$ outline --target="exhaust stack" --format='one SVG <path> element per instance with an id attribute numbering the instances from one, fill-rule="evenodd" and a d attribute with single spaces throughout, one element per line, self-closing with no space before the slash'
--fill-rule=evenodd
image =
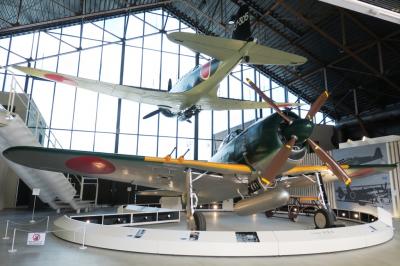
<path id="1" fill-rule="evenodd" d="M 272 210 L 279 207 L 286 205 L 289 201 L 290 196 L 287 190 L 279 188 L 275 189 L 270 189 L 263 192 L 256 196 L 239 201 L 234 207 L 234 212 L 241 216 L 253 214 L 258 213 L 263 211 Z"/>

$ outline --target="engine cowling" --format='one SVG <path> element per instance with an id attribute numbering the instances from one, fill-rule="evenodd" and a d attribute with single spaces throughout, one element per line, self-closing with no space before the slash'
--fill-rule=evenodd
<path id="1" fill-rule="evenodd" d="M 284 189 L 280 188 L 270 189 L 266 190 L 255 196 L 239 201 L 234 207 L 234 211 L 239 215 L 248 215 L 258 213 L 263 211 L 272 210 L 285 205 L 289 202 L 290 197 L 289 192 Z"/>

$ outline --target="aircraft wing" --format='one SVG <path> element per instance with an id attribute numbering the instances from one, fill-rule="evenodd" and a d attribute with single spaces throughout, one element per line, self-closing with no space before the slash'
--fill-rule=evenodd
<path id="1" fill-rule="evenodd" d="M 268 103 L 263 101 L 261 102 L 252 101 L 235 99 L 231 99 L 219 97 L 204 97 L 199 100 L 198 104 L 202 110 L 236 110 L 251 109 L 255 109 L 270 108 L 270 105 Z M 302 104 L 296 103 L 276 103 L 280 107 L 284 107 L 299 106 Z"/>
<path id="2" fill-rule="evenodd" d="M 246 165 L 208 162 L 202 161 L 142 156 L 125 155 L 117 154 L 57 149 L 49 149 L 40 147 L 22 146 L 17 147 L 12 147 L 4 151 L 3 155 L 8 159 L 15 163 L 32 168 L 43 170 L 67 173 L 98 178 L 124 182 L 180 193 L 184 192 L 186 171 L 188 168 L 192 168 L 193 179 L 200 178 L 194 182 L 193 186 L 199 198 L 200 203 L 206 203 L 228 199 L 238 196 L 238 190 L 245 195 L 247 192 L 247 182 L 253 171 Z"/>
<path id="3" fill-rule="evenodd" d="M 318 166 L 309 166 L 297 166 L 282 174 L 282 177 L 277 180 L 282 183 L 286 185 L 295 186 L 293 187 L 307 186 L 311 185 L 316 182 L 316 178 L 313 174 L 316 172 L 320 173 L 324 181 L 328 182 L 338 180 L 336 176 L 332 173 L 328 167 L 324 165 Z M 353 165 L 343 164 L 339 166 L 341 166 L 352 179 L 365 177 L 376 174 L 390 171 L 396 168 L 398 166 L 395 164 L 380 164 L 358 165 Z"/>
<path id="4" fill-rule="evenodd" d="M 173 42 L 184 46 L 195 51 L 209 55 L 220 60 L 226 60 L 234 54 L 239 52 L 247 42 L 245 41 L 212 36 L 201 35 L 192 33 L 180 32 L 174 32 L 167 35 L 168 39 Z M 249 59 L 247 63 L 251 64 L 274 65 L 298 65 L 303 64 L 308 60 L 301 56 L 272 48 L 258 44 L 254 44 L 246 53 Z"/>
<path id="5" fill-rule="evenodd" d="M 171 107 L 174 110 L 179 110 L 179 106 L 186 101 L 187 96 L 182 93 L 170 93 L 163 91 L 152 89 L 130 86 L 121 85 L 98 81 L 54 72 L 19 66 L 12 66 L 16 69 L 32 76 L 66 84 L 76 87 L 78 87 L 124 99 L 130 100 L 141 103 L 156 105 L 162 105 Z"/>

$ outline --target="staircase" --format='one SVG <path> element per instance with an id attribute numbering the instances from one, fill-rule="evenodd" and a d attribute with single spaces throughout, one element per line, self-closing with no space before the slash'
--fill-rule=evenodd
<path id="1" fill-rule="evenodd" d="M 1 108 L 0 113 L 0 147 L 1 151 L 13 146 L 41 146 L 40 142 L 48 142 L 50 147 L 58 148 L 62 148 L 60 144 L 53 135 L 46 135 L 46 124 L 37 107 L 27 94 L 23 93 L 23 90 L 14 77 L 12 77 L 11 88 L 10 93 L 2 93 L 0 99 L 2 104 L 5 105 L 4 100 L 8 98 L 7 109 Z M 79 212 L 82 209 L 87 209 L 91 206 L 91 202 L 83 201 L 82 197 L 76 198 L 77 192 L 74 187 L 62 173 L 53 172 L 29 168 L 19 165 L 7 160 L 1 154 L 1 157 L 16 174 L 21 179 L 32 189 L 39 188 L 40 192 L 39 198 L 44 202 L 54 209 L 59 210 L 62 208 L 71 208 Z M 22 93 L 16 93 L 17 89 Z M 22 120 L 21 116 L 25 117 Z M 83 191 L 83 185 L 81 190 Z"/>

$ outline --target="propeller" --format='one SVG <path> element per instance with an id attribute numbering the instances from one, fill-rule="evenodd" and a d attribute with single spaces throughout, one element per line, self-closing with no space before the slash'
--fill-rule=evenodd
<path id="1" fill-rule="evenodd" d="M 249 78 L 246 78 L 247 81 L 254 90 L 258 93 L 260 97 L 272 107 L 284 120 L 290 124 L 292 121 L 292 119 L 285 115 L 275 103 L 275 102 L 263 93 Z"/>
<path id="2" fill-rule="evenodd" d="M 329 96 L 329 94 L 327 90 L 325 90 L 317 99 L 311 106 L 309 111 L 308 112 L 306 116 L 306 119 L 312 120 L 315 115 L 320 109 L 324 104 L 328 98 Z"/>
<path id="3" fill-rule="evenodd" d="M 168 89 L 167 87 L 168 91 L 169 92 L 172 88 L 172 81 L 173 80 L 169 79 L 168 84 Z"/>
<path id="4" fill-rule="evenodd" d="M 283 166 L 287 160 L 290 155 L 292 148 L 297 140 L 297 136 L 292 136 L 292 137 L 289 141 L 285 143 L 279 151 L 271 161 L 268 168 L 267 168 L 265 173 L 264 174 L 264 178 L 268 179 L 273 178 L 278 175 L 279 171 Z"/>
<path id="5" fill-rule="evenodd" d="M 274 178 L 290 156 L 292 147 L 296 142 L 301 143 L 307 142 L 311 148 L 321 160 L 323 162 L 327 165 L 332 172 L 348 186 L 351 184 L 351 179 L 335 160 L 325 151 L 309 138 L 311 135 L 314 125 L 312 121 L 314 116 L 322 107 L 328 98 L 329 94 L 327 91 L 324 91 L 311 106 L 309 111 L 306 116 L 306 119 L 299 118 L 295 119 L 289 117 L 279 109 L 275 102 L 263 93 L 248 77 L 246 80 L 250 85 L 282 118 L 288 125 L 282 130 L 282 132 L 286 139 L 290 139 L 278 152 L 271 161 L 265 172 L 265 178 Z"/>
<path id="6" fill-rule="evenodd" d="M 159 109 L 156 110 L 151 112 L 144 116 L 143 115 L 143 119 L 147 119 L 155 115 L 156 115 L 162 111 Z"/>

